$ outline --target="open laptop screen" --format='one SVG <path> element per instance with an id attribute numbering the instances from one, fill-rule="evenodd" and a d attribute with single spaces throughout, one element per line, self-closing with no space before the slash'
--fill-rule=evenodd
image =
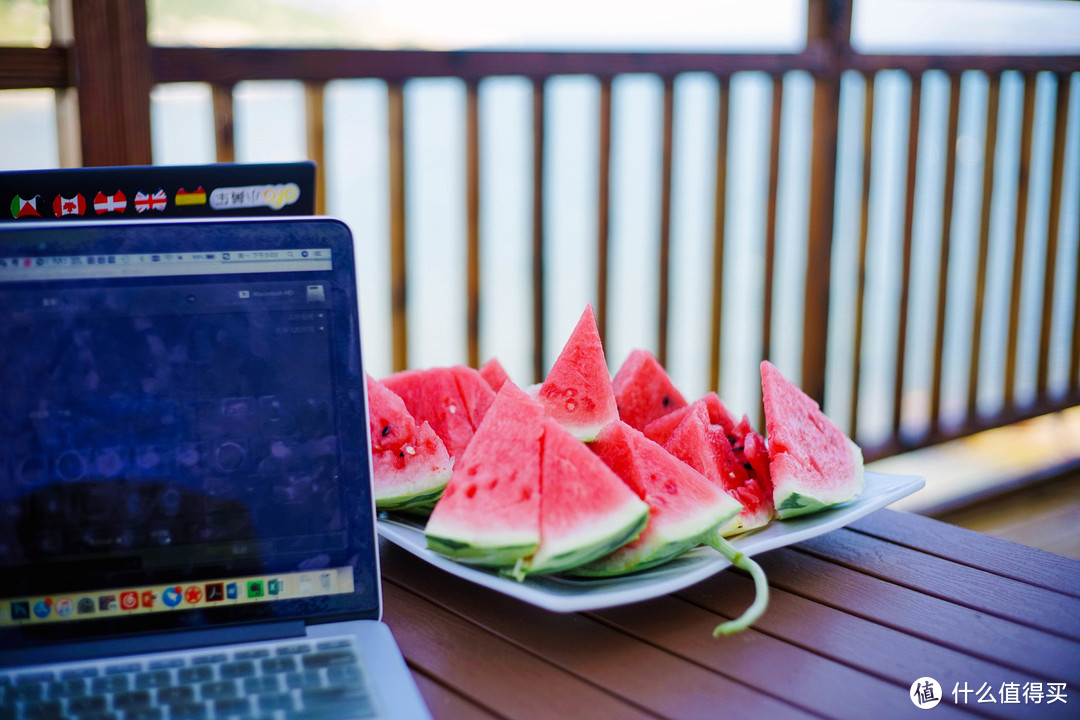
<path id="1" fill-rule="evenodd" d="M 352 248 L 347 228 L 330 220 L 260 221 L 8 226 L 0 238 L 0 643 L 268 618 L 378 616 L 378 592 Z"/>

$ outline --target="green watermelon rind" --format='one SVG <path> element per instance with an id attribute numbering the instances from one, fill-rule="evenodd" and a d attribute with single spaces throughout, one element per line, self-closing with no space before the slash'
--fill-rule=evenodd
<path id="1" fill-rule="evenodd" d="M 441 497 L 450 477 L 450 472 L 447 472 L 438 485 L 416 492 L 409 492 L 389 497 L 376 497 L 375 502 L 377 510 L 398 511 L 416 511 L 429 513 L 437 500 Z"/>
<path id="2" fill-rule="evenodd" d="M 611 553 L 637 538 L 645 527 L 649 517 L 649 509 L 645 503 L 634 497 L 619 510 L 610 514 L 607 523 L 599 526 L 595 523 L 585 532 L 571 538 L 564 538 L 560 548 L 552 549 L 542 542 L 533 557 L 527 560 L 522 569 L 525 575 L 551 574 L 568 570 L 591 562 Z"/>
<path id="3" fill-rule="evenodd" d="M 747 516 L 740 512 L 719 526 L 716 531 L 719 536 L 724 538 L 743 533 L 769 525 L 773 514 L 770 508 L 761 508 L 755 515 Z"/>
<path id="4" fill-rule="evenodd" d="M 856 499 L 863 491 L 865 487 L 864 466 L 862 452 L 858 445 L 848 438 L 848 442 L 852 455 L 854 470 L 852 476 L 827 488 L 815 488 L 798 477 L 774 473 L 772 479 L 774 486 L 774 499 L 777 516 L 782 520 L 814 513 Z"/>
<path id="5" fill-rule="evenodd" d="M 463 563 L 499 568 L 509 568 L 514 566 L 517 562 L 534 554 L 540 544 L 536 541 L 506 539 L 502 541 L 490 539 L 485 541 L 478 538 L 464 539 L 442 536 L 425 530 L 425 535 L 428 549 Z"/>
<path id="6" fill-rule="evenodd" d="M 670 525 L 654 536 L 650 542 L 634 548 L 625 547 L 587 564 L 568 570 L 567 574 L 585 577 L 610 577 L 646 570 L 663 564 L 699 545 L 721 525 L 739 512 L 743 506 L 734 499 L 725 495 L 722 501 L 700 510 L 676 525 Z"/>

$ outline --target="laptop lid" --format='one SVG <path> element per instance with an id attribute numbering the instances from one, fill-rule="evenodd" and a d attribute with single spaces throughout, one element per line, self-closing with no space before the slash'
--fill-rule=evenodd
<path id="1" fill-rule="evenodd" d="M 346 225 L 326 218 L 265 220 L 10 224 L 0 227 L 0 647 L 10 650 L 77 639 L 265 621 L 379 618 L 379 580 L 352 242 Z"/>

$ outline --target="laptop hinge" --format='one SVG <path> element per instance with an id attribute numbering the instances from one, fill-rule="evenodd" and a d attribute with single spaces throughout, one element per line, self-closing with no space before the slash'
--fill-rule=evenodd
<path id="1" fill-rule="evenodd" d="M 193 629 L 95 640 L 17 650 L 12 653 L 0 652 L 0 667 L 12 665 L 30 665 L 74 661 L 148 653 L 208 647 L 240 643 L 264 641 L 305 636 L 306 624 L 301 620 L 236 625 L 215 628 Z"/>

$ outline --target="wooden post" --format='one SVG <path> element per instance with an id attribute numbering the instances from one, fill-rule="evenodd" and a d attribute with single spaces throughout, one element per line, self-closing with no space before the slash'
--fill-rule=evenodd
<path id="1" fill-rule="evenodd" d="M 147 37 L 146 0 L 80 0 L 72 3 L 73 57 L 79 108 L 82 161 L 85 166 L 124 165 L 146 165 L 152 162 L 150 122 L 150 94 L 153 84 L 150 48 Z"/>
<path id="2" fill-rule="evenodd" d="M 839 119 L 840 76 L 835 59 L 850 52 L 850 28 L 852 0 L 808 0 L 808 47 L 823 47 L 832 61 L 827 69 L 815 77 L 813 100 L 810 197 L 804 315 L 801 386 L 812 397 L 820 403 L 824 402 L 828 328 L 830 272 L 833 236 L 837 143 Z"/>
<path id="3" fill-rule="evenodd" d="M 77 91 L 72 88 L 55 89 L 55 99 L 57 123 L 58 158 L 60 167 L 66 168 L 82 166 L 78 96 Z M 72 5 L 72 0 L 50 0 L 50 26 L 53 46 L 71 47 L 74 40 Z"/>

